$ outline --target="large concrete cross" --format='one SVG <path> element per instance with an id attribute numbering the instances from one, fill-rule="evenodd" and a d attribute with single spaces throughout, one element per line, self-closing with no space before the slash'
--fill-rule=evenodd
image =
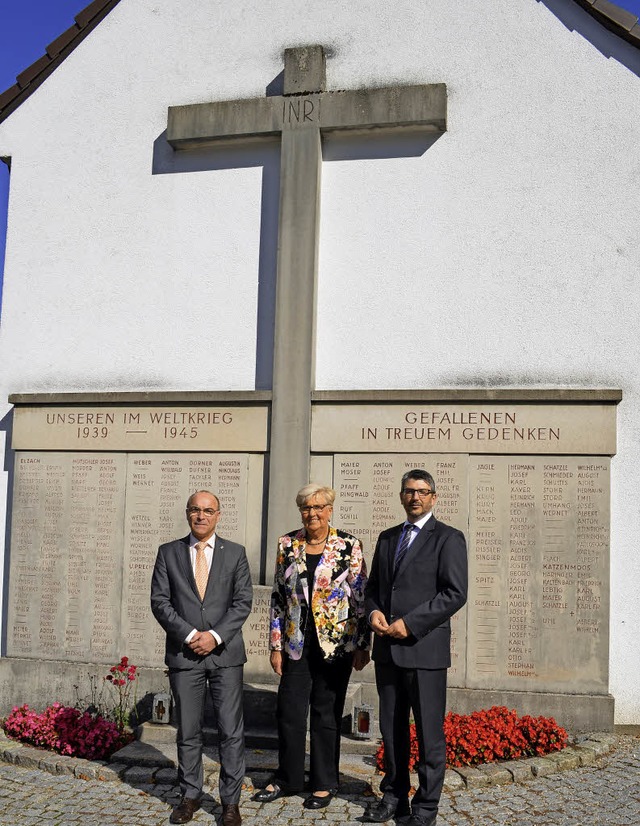
<path id="1" fill-rule="evenodd" d="M 315 330 L 321 158 L 321 134 L 326 133 L 384 130 L 411 130 L 438 134 L 446 131 L 446 88 L 444 84 L 420 85 L 326 92 L 326 56 L 321 45 L 284 50 L 284 95 L 169 107 L 167 139 L 176 151 L 229 141 L 281 138 L 278 245 L 267 530 L 267 554 L 271 561 L 278 535 L 300 524 L 294 498 L 298 489 L 309 481 L 311 418 L 311 398 L 315 377 Z"/>

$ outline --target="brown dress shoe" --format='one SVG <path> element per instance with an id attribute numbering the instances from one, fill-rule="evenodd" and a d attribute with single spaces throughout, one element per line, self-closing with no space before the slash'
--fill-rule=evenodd
<path id="1" fill-rule="evenodd" d="M 170 823 L 175 824 L 183 824 L 191 821 L 195 812 L 200 809 L 200 800 L 196 798 L 188 798 L 184 797 L 178 805 L 173 810 L 169 819 Z"/>
<path id="2" fill-rule="evenodd" d="M 223 804 L 222 826 L 241 826 L 242 821 L 238 804 Z"/>

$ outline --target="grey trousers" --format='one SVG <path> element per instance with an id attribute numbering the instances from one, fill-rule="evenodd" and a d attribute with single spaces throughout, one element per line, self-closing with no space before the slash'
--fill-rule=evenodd
<path id="1" fill-rule="evenodd" d="M 245 772 L 245 753 L 243 711 L 243 666 L 236 666 L 219 668 L 210 663 L 211 657 L 206 657 L 192 669 L 178 670 L 171 669 L 169 673 L 170 683 L 175 702 L 178 725 L 177 741 L 178 761 L 178 776 L 181 792 L 184 797 L 199 799 L 202 795 L 203 776 L 202 753 L 202 721 L 207 685 L 210 691 L 219 730 L 220 771 L 219 793 L 222 804 L 237 804 L 240 799 L 241 788 Z"/>

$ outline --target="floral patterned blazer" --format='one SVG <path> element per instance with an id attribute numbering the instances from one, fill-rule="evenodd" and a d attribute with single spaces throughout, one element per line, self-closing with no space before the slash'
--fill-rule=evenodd
<path id="1" fill-rule="evenodd" d="M 304 528 L 279 538 L 274 585 L 271 599 L 270 644 L 271 651 L 283 651 L 293 659 L 300 659 L 304 643 L 305 630 L 307 621 L 315 621 L 318 640 L 327 661 L 356 650 L 368 650 L 370 646 L 370 631 L 364 611 L 364 590 L 367 578 L 362 546 L 354 536 L 331 526 L 327 542 L 316 569 L 313 582 L 309 588 L 306 560 L 306 545 Z M 309 618 L 309 606 L 314 617 Z"/>

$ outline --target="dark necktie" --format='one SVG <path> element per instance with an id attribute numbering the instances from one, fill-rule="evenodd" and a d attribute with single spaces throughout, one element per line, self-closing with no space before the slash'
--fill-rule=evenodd
<path id="1" fill-rule="evenodd" d="M 396 552 L 394 566 L 396 570 L 406 554 L 407 550 L 408 550 L 413 533 L 413 525 L 405 525 L 404 534 Z"/>

